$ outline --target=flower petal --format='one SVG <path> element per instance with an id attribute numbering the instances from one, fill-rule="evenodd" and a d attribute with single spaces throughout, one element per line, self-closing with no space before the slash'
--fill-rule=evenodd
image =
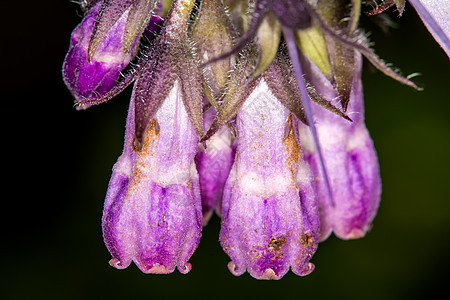
<path id="1" fill-rule="evenodd" d="M 450 20 L 449 16 L 450 10 L 450 5 L 449 1 L 443 0 L 408 0 L 415 9 L 430 32 L 446 53 L 450 58 Z"/>

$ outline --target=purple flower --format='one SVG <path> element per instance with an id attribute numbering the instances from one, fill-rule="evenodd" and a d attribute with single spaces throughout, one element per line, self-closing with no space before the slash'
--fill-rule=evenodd
<path id="1" fill-rule="evenodd" d="M 232 260 L 228 266 L 233 275 L 240 275 L 247 271 L 254 277 L 260 279 L 279 279 L 291 268 L 296 275 L 308 275 L 315 267 L 309 261 L 317 247 L 319 236 L 319 219 L 315 193 L 313 184 L 314 178 L 307 163 L 303 160 L 295 131 L 297 121 L 292 120 L 290 112 L 276 96 L 282 97 L 271 81 L 274 71 L 272 65 L 264 75 L 257 78 L 243 87 L 249 94 L 236 116 L 236 124 L 238 137 L 235 161 L 225 186 L 222 208 L 222 224 L 220 236 L 221 245 Z"/>
<path id="2" fill-rule="evenodd" d="M 195 159 L 200 181 L 200 186 L 202 202 L 203 221 L 204 227 L 211 217 L 214 210 L 221 216 L 222 197 L 224 186 L 230 172 L 235 156 L 236 151 L 235 138 L 231 130 L 227 126 L 223 126 L 222 128 L 206 141 L 206 150 L 198 152 Z M 205 113 L 204 117 L 205 129 L 209 128 L 216 114 L 215 110 L 211 106 Z"/>
<path id="3" fill-rule="evenodd" d="M 184 0 L 166 1 L 144 0 L 83 0 L 86 16 L 72 34 L 70 47 L 63 65 L 63 77 L 80 110 L 108 101 L 134 82 L 127 120 L 123 152 L 114 167 L 106 196 L 103 218 L 103 231 L 105 243 L 112 256 L 110 264 L 119 269 L 127 268 L 133 260 L 144 273 L 171 273 L 177 268 L 182 274 L 191 271 L 189 260 L 199 243 L 201 231 L 215 212 L 221 219 L 220 243 L 231 260 L 228 266 L 232 274 L 240 275 L 246 272 L 257 279 L 280 279 L 290 270 L 303 277 L 313 271 L 314 265 L 310 261 L 320 241 L 324 241 L 333 232 L 341 239 L 361 238 L 369 229 L 379 206 L 381 187 L 377 158 L 372 141 L 365 125 L 361 75 L 363 56 L 384 74 L 417 89 L 416 84 L 391 68 L 373 52 L 366 37 L 357 29 L 362 7 L 361 1 L 349 1 L 351 9 L 341 1 L 279 0 L 235 1 L 226 9 L 221 0 Z M 410 0 L 436 39 L 449 54 L 447 6 L 443 1 Z M 377 14 L 395 5 L 401 15 L 405 5 L 405 0 L 387 0 L 375 5 L 368 15 Z"/>
<path id="4" fill-rule="evenodd" d="M 127 121 L 124 151 L 114 167 L 106 198 L 103 217 L 103 230 L 105 242 L 113 257 L 109 264 L 119 269 L 126 268 L 133 260 L 144 273 L 172 273 L 176 266 L 181 273 L 190 272 L 191 266 L 188 261 L 199 243 L 202 225 L 200 192 L 197 172 L 195 168 L 194 157 L 197 150 L 198 138 L 184 107 L 179 83 L 175 82 L 163 104 L 145 130 L 141 147 L 137 148 L 135 142 L 135 100 L 139 91 L 135 90 L 131 100 Z"/>
<path id="5" fill-rule="evenodd" d="M 150 13 L 154 5 L 154 1 L 97 1 L 88 11 L 85 17 L 72 33 L 70 47 L 63 65 L 63 79 L 77 101 L 88 98 L 104 95 L 115 86 L 122 70 L 127 66 L 137 53 L 139 39 L 151 17 Z M 150 22 L 153 29 L 157 23 L 161 23 L 161 18 L 155 15 Z"/>
<path id="6" fill-rule="evenodd" d="M 362 89 L 360 76 L 362 61 L 360 54 L 355 53 L 355 72 L 347 111 L 352 120 L 350 122 L 336 115 L 317 106 L 313 107 L 316 128 L 331 186 L 334 203 L 333 207 L 329 198 L 328 188 L 325 181 L 317 151 L 309 129 L 306 125 L 300 124 L 301 144 L 305 153 L 305 159 L 310 165 L 316 177 L 317 194 L 320 208 L 321 240 L 325 240 L 332 231 L 340 238 L 345 239 L 361 238 L 369 230 L 379 204 L 381 187 L 377 158 L 373 144 L 364 123 L 364 113 Z M 311 64 L 307 71 L 307 76 L 323 96 L 329 99 L 337 99 L 337 92 L 316 67 Z"/>
<path id="7" fill-rule="evenodd" d="M 186 32 L 188 17 L 193 4 L 189 7 L 180 1 L 175 4 L 168 16 L 166 26 L 156 42 L 152 63 L 146 65 L 136 80 L 133 91 L 127 122 L 124 151 L 115 166 L 106 197 L 103 220 L 103 229 L 105 242 L 113 257 L 109 264 L 120 269 L 128 267 L 132 259 L 142 271 L 148 273 L 172 273 L 176 266 L 181 273 L 188 273 L 191 268 L 188 260 L 198 245 L 201 234 L 202 222 L 200 187 L 194 160 L 197 150 L 199 137 L 202 133 L 201 101 L 202 102 L 200 75 L 192 57 L 181 41 Z"/>

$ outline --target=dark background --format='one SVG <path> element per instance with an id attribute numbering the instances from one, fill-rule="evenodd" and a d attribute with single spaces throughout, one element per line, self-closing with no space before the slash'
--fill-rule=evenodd
<path id="1" fill-rule="evenodd" d="M 403 17 L 398 19 L 395 12 L 389 14 L 399 26 L 385 34 L 364 16 L 363 25 L 371 32 L 377 53 L 407 74 L 419 72 L 423 75 L 415 79 L 425 88 L 421 93 L 404 86 L 366 65 L 363 73 L 366 107 L 366 121 L 378 151 L 383 185 L 382 202 L 372 230 L 365 238 L 353 241 L 342 241 L 332 237 L 320 245 L 312 260 L 317 270 L 304 278 L 289 273 L 279 282 L 256 281 L 247 274 L 236 278 L 228 272 L 226 265 L 229 260 L 220 247 L 218 240 L 219 220 L 215 217 L 204 230 L 201 244 L 191 259 L 193 269 L 188 275 L 182 275 L 177 271 L 170 275 L 144 275 L 133 264 L 123 272 L 108 266 L 110 256 L 102 241 L 101 220 L 103 202 L 112 167 L 121 152 L 130 90 L 104 105 L 80 112 L 73 110 L 71 96 L 62 82 L 60 69 L 69 44 L 70 31 L 82 20 L 76 13 L 77 5 L 66 0 L 48 1 L 8 2 L 3 7 L 1 47 L 3 68 L 0 93 L 3 106 L 2 173 L 1 218 L 2 222 L 0 299 L 83 299 L 124 298 L 128 299 L 215 298 L 307 299 L 311 298 L 366 299 L 421 299 L 439 295 L 448 284 L 450 237 L 450 174 L 449 60 L 425 29 L 412 7 L 407 6 Z"/>

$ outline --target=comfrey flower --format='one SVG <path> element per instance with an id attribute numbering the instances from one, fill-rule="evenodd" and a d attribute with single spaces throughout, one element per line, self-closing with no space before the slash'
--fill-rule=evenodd
<path id="1" fill-rule="evenodd" d="M 114 167 L 106 198 L 103 217 L 103 230 L 105 242 L 113 257 L 109 263 L 118 269 L 126 268 L 132 259 L 142 271 L 148 273 L 170 273 L 177 267 L 180 272 L 187 273 L 192 268 L 188 261 L 199 243 L 202 222 L 201 215 L 201 203 L 198 176 L 194 162 L 194 157 L 197 150 L 198 137 L 190 121 L 183 103 L 180 84 L 175 81 L 160 109 L 146 128 L 139 146 L 136 144 L 135 125 L 137 116 L 135 103 L 139 97 L 139 91 L 135 90 L 133 94 L 128 115 L 124 150 Z"/>
<path id="2" fill-rule="evenodd" d="M 192 57 L 184 44 L 187 23 L 193 3 L 180 2 L 175 3 L 167 18 L 164 29 L 156 42 L 160 47 L 152 55 L 152 61 L 143 69 L 142 74 L 136 81 L 134 88 L 128 116 L 124 151 L 114 168 L 106 199 L 103 220 L 103 229 L 105 242 L 113 257 L 110 264 L 118 268 L 126 268 L 133 259 L 140 269 L 147 273 L 171 273 L 176 266 L 181 273 L 190 272 L 191 266 L 187 261 L 198 245 L 202 224 L 200 190 L 198 176 L 194 160 L 202 130 L 201 101 L 202 101 L 200 75 Z M 189 76 L 194 80 L 192 85 L 187 85 Z"/>
<path id="3" fill-rule="evenodd" d="M 313 107 L 316 128 L 331 186 L 334 203 L 334 206 L 329 199 L 328 188 L 324 179 L 324 175 L 320 166 L 320 159 L 309 129 L 306 125 L 300 124 L 301 143 L 305 153 L 305 159 L 313 170 L 316 176 L 317 195 L 320 207 L 321 240 L 325 240 L 333 230 L 339 238 L 346 239 L 360 238 L 370 229 L 370 225 L 376 213 L 379 201 L 381 189 L 377 159 L 373 144 L 364 123 L 364 114 L 361 82 L 360 77 L 362 57 L 355 53 L 355 64 L 353 81 L 347 111 L 352 117 L 351 123 L 327 111 Z M 318 91 L 328 99 L 337 98 L 337 92 L 333 87 L 324 77 L 322 73 L 317 71 L 315 66 L 310 64 L 306 71 L 306 76 L 311 78 L 311 82 L 318 83 Z"/>
<path id="4" fill-rule="evenodd" d="M 85 17 L 72 34 L 70 48 L 63 65 L 63 78 L 75 98 L 77 109 L 83 109 L 108 101 L 134 82 L 128 113 L 123 153 L 114 166 L 106 197 L 102 222 L 105 243 L 112 256 L 109 264 L 121 270 L 133 261 L 145 273 L 171 273 L 177 268 L 182 274 L 191 271 L 190 258 L 199 244 L 202 229 L 214 213 L 221 218 L 220 243 L 231 260 L 228 267 L 232 274 L 240 275 L 246 272 L 257 279 L 279 279 L 290 270 L 301 277 L 314 270 L 312 258 L 320 243 L 332 233 L 342 239 L 361 238 L 370 228 L 380 202 L 381 184 L 376 152 L 365 125 L 361 75 L 363 57 L 388 76 L 414 88 L 419 88 L 410 78 L 402 76 L 376 56 L 358 27 L 359 16 L 366 7 L 358 0 L 182 0 L 166 1 L 144 0 L 83 0 Z M 446 1 L 410 0 L 413 6 L 447 54 L 450 48 L 448 19 L 444 13 L 450 8 Z M 403 0 L 380 0 L 366 12 L 373 16 L 395 5 L 400 16 L 406 4 Z"/>
<path id="5" fill-rule="evenodd" d="M 121 72 L 136 55 L 140 38 L 145 32 L 147 25 L 150 31 L 157 28 L 157 24 L 161 22 L 161 18 L 156 15 L 152 17 L 151 13 L 154 8 L 155 1 L 100 1 L 96 0 L 83 5 L 86 15 L 82 22 L 76 27 L 71 36 L 71 44 L 63 65 L 63 76 L 66 84 L 77 100 L 106 94 L 116 83 Z"/>
<path id="6" fill-rule="evenodd" d="M 235 161 L 225 186 L 222 208 L 222 225 L 220 240 L 223 248 L 232 260 L 228 265 L 232 274 L 239 275 L 247 271 L 255 278 L 264 279 L 279 279 L 291 268 L 296 275 L 308 275 L 315 267 L 309 261 L 317 247 L 319 239 L 319 219 L 313 175 L 309 167 L 302 157 L 301 149 L 298 143 L 297 124 L 289 110 L 290 93 L 297 97 L 293 81 L 285 81 L 283 85 L 278 85 L 281 78 L 289 78 L 289 70 L 283 70 L 282 59 L 276 59 L 261 76 L 236 86 L 241 92 L 234 91 L 231 95 L 248 95 L 237 113 L 236 124 L 238 137 Z M 224 104 L 235 99 L 227 97 Z"/>

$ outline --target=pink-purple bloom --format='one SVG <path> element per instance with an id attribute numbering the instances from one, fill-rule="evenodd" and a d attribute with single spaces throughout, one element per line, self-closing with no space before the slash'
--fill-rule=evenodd
<path id="1" fill-rule="evenodd" d="M 163 20 L 157 15 L 151 15 L 155 1 L 92 1 L 84 7 L 86 14 L 83 20 L 72 32 L 70 46 L 63 65 L 63 79 L 77 101 L 105 95 L 116 85 L 122 71 L 136 55 L 138 50 L 139 39 L 143 34 L 151 37 L 152 33 L 159 30 L 159 26 Z"/>
<path id="2" fill-rule="evenodd" d="M 133 260 L 142 271 L 148 273 L 170 273 L 177 267 L 180 272 L 187 273 L 191 268 L 188 260 L 198 245 L 202 229 L 201 204 L 198 175 L 195 166 L 194 159 L 197 149 L 198 138 L 190 121 L 183 103 L 179 83 L 175 82 L 163 104 L 145 130 L 140 148 L 135 144 L 135 102 L 139 91 L 135 90 L 133 94 L 127 120 L 124 151 L 114 167 L 106 198 L 103 216 L 103 230 L 105 242 L 113 257 L 109 264 L 120 269 L 126 268 Z"/>
<path id="3" fill-rule="evenodd" d="M 239 137 L 237 144 L 236 158 L 225 186 L 222 208 L 222 227 L 220 235 L 221 245 L 232 260 L 228 266 L 233 275 L 240 275 L 247 271 L 254 277 L 260 279 L 278 279 L 291 269 L 296 275 L 306 275 L 313 271 L 314 267 L 310 260 L 317 247 L 319 236 L 319 220 L 318 209 L 314 187 L 314 177 L 308 165 L 303 159 L 295 130 L 297 122 L 293 121 L 289 110 L 277 99 L 276 94 L 267 84 L 268 76 L 262 76 L 248 86 L 251 92 L 236 116 L 236 125 Z"/>
<path id="4" fill-rule="evenodd" d="M 381 185 L 377 158 L 373 144 L 364 122 L 364 111 L 361 80 L 360 76 L 362 60 L 359 54 L 355 54 L 355 70 L 347 113 L 351 116 L 352 123 L 328 111 L 315 107 L 313 111 L 316 123 L 316 127 L 332 190 L 334 205 L 331 205 L 327 188 L 320 165 L 320 160 L 312 137 L 309 128 L 303 124 L 300 125 L 301 144 L 305 153 L 305 159 L 313 170 L 316 177 L 317 196 L 320 207 L 321 240 L 325 240 L 333 231 L 341 239 L 351 239 L 363 237 L 370 227 L 378 207 L 381 189 Z M 306 69 L 306 75 L 313 83 L 320 82 L 317 86 L 320 93 L 330 100 L 338 97 L 334 88 L 312 64 L 305 64 L 310 67 Z"/>
<path id="5" fill-rule="evenodd" d="M 220 244 L 231 260 L 227 266 L 232 274 L 239 275 L 247 272 L 256 279 L 279 279 L 290 271 L 303 277 L 314 270 L 313 256 L 319 244 L 333 233 L 343 240 L 363 237 L 371 228 L 380 201 L 381 185 L 377 155 L 364 121 L 364 108 L 361 75 L 363 57 L 386 75 L 414 88 L 417 84 L 391 68 L 373 52 L 367 39 L 357 28 L 361 10 L 367 9 L 360 1 L 308 0 L 276 0 L 236 1 L 228 9 L 221 0 L 176 0 L 172 2 L 149 0 L 83 0 L 85 17 L 72 33 L 69 50 L 63 65 L 63 77 L 76 102 L 77 108 L 82 109 L 108 101 L 133 82 L 133 90 L 128 112 L 123 152 L 114 166 L 106 197 L 102 221 L 104 241 L 112 256 L 110 264 L 119 269 L 127 268 L 132 261 L 145 273 L 167 274 L 177 269 L 184 274 L 192 269 L 189 260 L 199 245 L 202 229 L 214 214 L 221 219 Z M 449 54 L 448 5 L 443 1 L 410 0 L 412 4 L 443 49 Z M 393 6 L 402 14 L 406 1 L 386 0 L 367 10 L 368 15 L 377 14 Z"/>

